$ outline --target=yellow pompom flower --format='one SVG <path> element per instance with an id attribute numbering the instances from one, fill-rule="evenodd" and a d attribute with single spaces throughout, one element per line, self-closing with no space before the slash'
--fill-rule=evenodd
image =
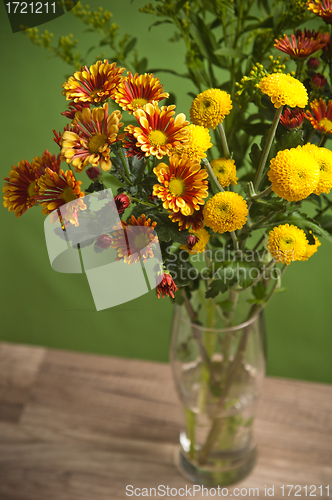
<path id="1" fill-rule="evenodd" d="M 267 247 L 273 258 L 275 258 L 276 262 L 284 263 L 288 265 L 293 261 L 300 260 L 304 260 L 307 250 L 308 243 L 304 231 L 293 225 L 285 224 L 273 228 L 269 233 L 269 235 Z"/>
<path id="2" fill-rule="evenodd" d="M 315 242 L 314 244 L 310 244 L 308 243 L 307 245 L 305 254 L 301 260 L 305 261 L 309 259 L 313 254 L 317 252 L 318 247 L 321 246 L 321 243 L 316 236 L 313 235 Z M 312 231 L 308 231 L 311 233 L 312 235 Z"/>
<path id="3" fill-rule="evenodd" d="M 270 97 L 275 108 L 279 108 L 284 105 L 287 105 L 291 107 L 295 107 L 304 108 L 308 102 L 308 97 L 307 90 L 301 82 L 288 74 L 278 73 L 272 73 L 263 78 L 259 83 L 259 87 L 262 92 Z"/>
<path id="4" fill-rule="evenodd" d="M 205 224 L 215 232 L 222 233 L 228 231 L 233 231 L 237 229 L 241 229 L 247 221 L 247 217 L 248 211 L 247 204 L 243 197 L 233 192 L 219 192 L 207 201 L 203 209 L 203 216 Z"/>
<path id="5" fill-rule="evenodd" d="M 332 187 L 332 152 L 326 148 L 321 147 L 317 147 L 316 145 L 308 143 L 301 148 L 310 153 L 319 165 L 319 180 L 317 186 L 313 192 L 314 194 L 319 195 L 322 193 L 329 193 Z"/>
<path id="6" fill-rule="evenodd" d="M 270 169 L 268 172 L 268 177 L 272 185 L 272 189 L 278 196 L 290 201 L 298 201 L 304 199 L 310 195 L 317 187 L 319 179 L 319 165 L 313 156 L 308 152 L 299 147 L 287 150 L 279 151 L 276 157 L 271 160 L 270 165 Z"/>
<path id="7" fill-rule="evenodd" d="M 190 124 L 184 128 L 189 143 L 174 149 L 174 153 L 180 155 L 185 155 L 192 159 L 197 159 L 206 158 L 206 151 L 213 146 L 210 135 L 208 129 L 202 126 Z"/>
<path id="8" fill-rule="evenodd" d="M 208 232 L 205 228 L 202 228 L 197 231 L 193 231 L 192 229 L 189 229 L 189 233 L 190 233 L 195 236 L 196 241 L 193 246 L 189 245 L 190 244 L 182 245 L 180 247 L 180 249 L 185 249 L 190 254 L 195 254 L 204 252 L 207 244 L 210 238 L 210 234 Z"/>
<path id="9" fill-rule="evenodd" d="M 225 116 L 229 114 L 232 107 L 232 102 L 229 94 L 219 89 L 209 89 L 197 95 L 191 106 L 190 113 L 191 121 L 196 125 L 200 125 L 206 128 L 211 128 L 214 130 L 218 124 L 224 120 Z"/>
<path id="10" fill-rule="evenodd" d="M 230 159 L 223 158 L 219 158 L 212 161 L 211 164 L 213 171 L 216 176 L 218 181 L 223 188 L 227 187 L 231 184 L 236 185 L 238 180 L 236 174 L 236 170 L 235 161 Z"/>

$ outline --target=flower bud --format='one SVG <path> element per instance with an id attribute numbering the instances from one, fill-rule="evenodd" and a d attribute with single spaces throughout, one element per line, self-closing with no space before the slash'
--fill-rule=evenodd
<path id="1" fill-rule="evenodd" d="M 102 234 L 98 236 L 96 241 L 95 243 L 95 247 L 99 247 L 98 248 L 103 250 L 108 248 L 110 247 L 112 243 L 112 239 L 110 235 L 104 234 Z M 97 249 L 96 251 L 98 251 Z"/>
<path id="2" fill-rule="evenodd" d="M 319 73 L 315 73 L 317 74 L 314 74 L 311 80 L 311 84 L 313 89 L 316 90 L 322 90 L 326 84 L 327 83 L 327 79 L 321 74 Z"/>
<path id="3" fill-rule="evenodd" d="M 99 177 L 101 172 L 100 171 L 99 167 L 92 167 L 94 166 L 90 167 L 86 170 L 87 176 L 88 174 L 89 179 L 93 181 Z"/>
<path id="4" fill-rule="evenodd" d="M 118 213 L 121 215 L 130 204 L 130 200 L 128 196 L 126 194 L 122 193 L 118 195 L 114 198 L 114 199 Z"/>
<path id="5" fill-rule="evenodd" d="M 307 62 L 308 69 L 309 68 L 315 70 L 317 69 L 319 65 L 319 61 L 318 58 L 314 57 L 310 57 Z"/>

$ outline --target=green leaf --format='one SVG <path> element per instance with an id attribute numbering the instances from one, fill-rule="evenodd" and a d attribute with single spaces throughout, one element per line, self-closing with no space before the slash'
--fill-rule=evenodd
<path id="1" fill-rule="evenodd" d="M 131 52 L 135 46 L 137 42 L 137 38 L 131 38 L 126 44 L 123 50 L 124 51 L 124 55 L 127 56 L 129 52 Z"/>
<path id="2" fill-rule="evenodd" d="M 143 174 L 146 164 L 145 158 L 139 159 L 135 156 L 130 158 L 129 161 L 130 166 L 131 176 L 130 180 L 135 183 L 139 183 Z"/>
<path id="3" fill-rule="evenodd" d="M 182 244 L 186 244 L 189 233 L 188 231 L 179 231 L 179 227 L 177 223 L 172 222 L 169 218 L 167 213 L 158 213 L 150 212 L 151 208 L 147 206 L 147 210 L 143 213 L 145 213 L 146 217 L 150 217 L 153 222 L 157 222 L 155 229 L 157 233 L 160 240 L 167 242 L 174 241 Z"/>
<path id="4" fill-rule="evenodd" d="M 251 150 L 249 154 L 250 160 L 251 158 L 252 165 L 255 171 L 257 170 L 260 160 L 262 152 L 262 151 L 259 146 L 255 143 L 254 143 L 251 148 Z"/>
<path id="5" fill-rule="evenodd" d="M 255 298 L 259 300 L 264 300 L 267 294 L 267 290 L 263 283 L 260 280 L 252 289 L 252 291 Z"/>
<path id="6" fill-rule="evenodd" d="M 169 20 L 166 19 L 161 21 L 156 21 L 156 22 L 149 26 L 149 30 L 150 32 L 151 28 L 162 24 L 173 24 L 173 22 Z"/>

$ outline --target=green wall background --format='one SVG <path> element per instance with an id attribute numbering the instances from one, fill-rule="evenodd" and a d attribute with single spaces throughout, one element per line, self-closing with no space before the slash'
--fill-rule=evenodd
<path id="1" fill-rule="evenodd" d="M 31 209 L 18 220 L 2 206 L 0 213 L 2 231 L 1 244 L 1 327 L 0 340 L 120 356 L 167 361 L 172 311 L 172 305 L 169 299 L 158 300 L 154 291 L 128 303 L 104 311 L 96 312 L 85 275 L 60 274 L 53 271 L 49 263 L 44 237 L 43 223 L 44 217 L 38 208 Z M 1 177 L 7 176 L 12 165 L 25 158 L 29 161 L 47 149 L 56 154 L 58 149 L 52 138 L 52 129 L 62 130 L 67 120 L 59 114 L 67 107 L 60 88 L 66 76 L 72 72 L 72 68 L 60 60 L 50 57 L 46 51 L 32 44 L 20 33 L 12 34 L 3 3 L 0 5 L 1 81 L 1 156 L 0 171 Z M 297 262 L 290 265 L 283 282 L 289 292 L 276 295 L 266 310 L 268 340 L 268 374 L 315 381 L 332 382 L 331 354 L 332 350 L 331 325 L 331 268 L 332 246 L 323 241 L 318 253 L 307 262 Z M 104 1 L 94 0 L 89 2 L 90 8 L 106 7 L 114 13 L 113 19 L 120 27 L 122 33 L 128 32 L 140 37 L 137 47 L 139 55 L 148 57 L 150 67 L 167 67 L 183 71 L 184 49 L 181 42 L 171 43 L 167 41 L 172 34 L 167 25 L 147 30 L 153 21 L 152 17 L 139 13 L 138 8 L 146 3 L 140 0 Z M 40 27 L 55 33 L 55 37 L 71 33 L 79 39 L 83 54 L 98 38 L 92 33 L 85 33 L 82 24 L 69 13 Z M 187 81 L 165 74 L 158 74 L 166 91 L 178 94 L 178 110 L 189 115 L 190 99 L 186 93 L 195 89 Z M 113 55 L 106 53 L 111 61 Z M 100 54 L 98 49 L 93 53 Z"/>

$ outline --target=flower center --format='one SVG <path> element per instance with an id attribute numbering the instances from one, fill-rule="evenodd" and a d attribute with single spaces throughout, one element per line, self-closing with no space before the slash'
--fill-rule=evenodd
<path id="1" fill-rule="evenodd" d="M 183 193 L 185 189 L 185 185 L 182 179 L 174 178 L 176 179 L 172 179 L 169 184 L 169 189 L 170 193 L 174 196 L 181 196 Z"/>
<path id="2" fill-rule="evenodd" d="M 154 146 L 165 145 L 167 141 L 167 137 L 165 133 L 163 131 L 159 130 L 152 130 L 149 135 L 148 138 L 152 146 Z"/>
<path id="3" fill-rule="evenodd" d="M 149 102 L 148 101 L 148 100 L 144 98 L 136 98 L 131 101 L 131 105 L 134 107 L 138 107 L 138 106 L 142 107 Z"/>
<path id="4" fill-rule="evenodd" d="M 107 136 L 99 133 L 93 135 L 89 141 L 88 145 L 88 149 L 91 154 L 95 154 L 99 153 L 99 149 L 107 142 Z"/>
<path id="5" fill-rule="evenodd" d="M 222 204 L 218 206 L 216 210 L 220 216 L 225 217 L 229 212 L 229 205 L 225 204 Z"/>
<path id="6" fill-rule="evenodd" d="M 332 123 L 329 119 L 325 118 L 324 117 L 321 121 L 320 119 L 319 125 L 324 127 L 327 132 L 331 132 L 332 130 Z"/>
<path id="7" fill-rule="evenodd" d="M 287 235 L 281 240 L 280 244 L 280 248 L 285 251 L 293 250 L 294 244 L 294 240 L 291 236 Z"/>
<path id="8" fill-rule="evenodd" d="M 141 250 L 145 248 L 149 245 L 150 242 L 149 237 L 146 232 L 142 232 L 137 236 L 136 236 L 134 241 L 134 245 L 137 250 Z"/>
<path id="9" fill-rule="evenodd" d="M 76 195 L 72 193 L 72 188 L 68 187 L 66 188 L 65 188 L 62 194 L 62 198 L 68 203 L 76 199 Z"/>
<path id="10" fill-rule="evenodd" d="M 35 191 L 34 191 L 36 184 L 36 182 L 34 181 L 32 181 L 29 186 L 28 190 L 28 194 L 30 198 L 31 197 L 35 195 Z"/>

